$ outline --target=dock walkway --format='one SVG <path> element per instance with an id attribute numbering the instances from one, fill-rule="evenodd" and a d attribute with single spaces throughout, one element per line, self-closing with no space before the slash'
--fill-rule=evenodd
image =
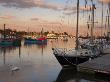
<path id="1" fill-rule="evenodd" d="M 104 51 L 107 51 L 108 54 L 106 55 L 101 56 L 103 57 L 99 57 L 95 59 L 88 61 L 79 65 L 78 66 L 78 71 L 81 71 L 82 73 L 82 71 L 94 73 L 99 73 L 110 74 L 110 49 Z"/>

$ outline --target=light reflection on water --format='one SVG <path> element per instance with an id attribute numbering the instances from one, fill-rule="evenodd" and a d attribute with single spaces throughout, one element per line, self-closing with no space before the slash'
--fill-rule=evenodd
<path id="1" fill-rule="evenodd" d="M 23 42 L 21 47 L 10 47 L 0 48 L 0 81 L 5 82 L 96 82 L 91 80 L 86 80 L 83 78 L 80 79 L 75 72 L 76 71 L 70 70 L 66 70 L 62 69 L 60 65 L 52 53 L 52 52 L 51 48 L 54 47 L 65 48 L 69 49 L 70 48 L 74 48 L 75 44 L 73 39 L 69 39 L 69 41 L 68 42 L 64 42 L 61 40 L 49 40 L 47 44 L 48 45 L 38 45 L 34 44 L 28 45 L 24 45 Z M 10 69 L 10 65 L 12 65 L 16 66 L 20 68 L 20 70 L 13 73 L 12 73 Z M 67 77 L 66 75 L 67 73 Z M 81 75 L 80 73 L 79 75 Z M 59 79 L 60 77 L 60 81 Z M 94 79 L 93 77 L 92 79 Z"/>

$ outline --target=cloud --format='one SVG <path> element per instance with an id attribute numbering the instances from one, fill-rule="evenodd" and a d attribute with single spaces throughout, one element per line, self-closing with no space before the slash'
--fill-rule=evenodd
<path id="1" fill-rule="evenodd" d="M 97 0 L 100 2 L 106 3 L 110 3 L 110 0 Z"/>
<path id="2" fill-rule="evenodd" d="M 11 7 L 22 8 L 26 8 L 35 7 L 36 4 L 35 4 L 33 0 L 0 0 L 0 3 L 4 6 Z"/>
<path id="3" fill-rule="evenodd" d="M 37 4 L 36 2 L 36 6 L 41 8 L 45 8 L 49 9 L 58 10 L 63 9 L 63 6 L 56 4 L 51 4 L 53 3 L 49 4 L 48 2 L 48 4 L 41 2 L 43 3 L 39 3 Z"/>
<path id="4" fill-rule="evenodd" d="M 16 17 L 11 15 L 5 14 L 7 15 L 0 16 L 0 19 L 12 19 Z"/>
<path id="5" fill-rule="evenodd" d="M 36 24 L 49 24 L 51 23 L 47 20 L 42 19 L 42 17 L 32 17 L 31 16 L 30 21 L 34 23 L 36 22 Z"/>
<path id="6" fill-rule="evenodd" d="M 68 15 L 73 14 L 77 12 L 77 7 L 73 7 L 75 8 L 70 8 L 64 9 L 64 11 L 65 9 L 64 14 Z M 79 8 L 79 12 L 88 11 L 92 10 L 91 9 L 91 6 L 85 6 L 87 7 L 83 6 L 80 6 Z"/>
<path id="7" fill-rule="evenodd" d="M 34 21 L 38 21 L 40 19 L 36 17 L 31 18 L 30 20 Z"/>
<path id="8" fill-rule="evenodd" d="M 0 0 L 0 2 L 2 5 L 3 6 L 10 7 L 23 8 L 31 8 L 35 7 L 44 8 L 57 10 L 61 9 L 61 6 L 59 5 L 52 4 L 46 3 L 42 0 Z"/>
<path id="9" fill-rule="evenodd" d="M 81 5 L 80 10 L 89 11 L 91 10 L 91 6 L 88 6 L 84 7 L 86 6 L 82 6 Z"/>

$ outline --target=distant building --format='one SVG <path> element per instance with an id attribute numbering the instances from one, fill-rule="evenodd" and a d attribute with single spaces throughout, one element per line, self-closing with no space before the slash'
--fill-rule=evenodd
<path id="1" fill-rule="evenodd" d="M 57 39 L 58 38 L 56 34 L 50 33 L 48 35 L 47 33 L 47 38 L 50 39 Z"/>

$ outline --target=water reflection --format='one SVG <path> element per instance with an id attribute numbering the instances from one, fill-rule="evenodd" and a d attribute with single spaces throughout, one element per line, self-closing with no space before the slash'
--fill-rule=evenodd
<path id="1" fill-rule="evenodd" d="M 6 62 L 6 54 L 10 53 L 18 48 L 19 52 L 19 57 L 20 59 L 21 51 L 21 46 L 0 46 L 0 52 L 3 57 L 3 63 L 5 66 Z"/>
<path id="2" fill-rule="evenodd" d="M 110 82 L 107 80 L 100 80 L 100 78 L 96 79 L 96 77 L 90 75 L 78 73 L 73 69 L 62 69 L 61 71 L 61 67 L 60 65 L 54 56 L 52 51 L 51 48 L 54 47 L 65 48 L 70 49 L 68 48 L 73 48 L 75 44 L 74 43 L 73 39 L 70 39 L 66 42 L 65 42 L 61 40 L 49 40 L 47 44 L 48 45 L 43 45 L 29 44 L 31 45 L 26 44 L 22 44 L 22 46 L 16 47 L 0 47 L 0 80 L 2 80 L 4 82 L 38 82 L 96 82 Z M 20 68 L 21 69 L 17 72 L 12 76 L 11 77 L 10 71 L 8 65 L 12 65 L 16 66 Z M 9 79 L 6 79 L 7 78 Z"/>
<path id="3" fill-rule="evenodd" d="M 45 54 L 44 53 L 44 50 L 47 46 L 47 44 L 24 44 L 24 47 L 28 48 L 29 50 L 31 46 L 31 48 L 32 48 L 36 46 L 37 48 L 37 49 L 41 50 L 41 55 Z M 28 54 L 29 56 L 29 51 Z"/>
<path id="4" fill-rule="evenodd" d="M 65 68 L 67 69 L 63 68 L 60 72 L 55 82 L 109 82 L 110 80 L 110 78 L 107 77 L 97 76 L 93 74 L 91 74 L 76 72 L 77 71 L 73 68 L 67 68 L 69 69 Z"/>
<path id="5" fill-rule="evenodd" d="M 21 46 L 19 46 L 19 58 L 21 58 Z"/>
<path id="6" fill-rule="evenodd" d="M 40 45 L 37 45 L 39 46 L 37 47 L 41 49 L 41 55 L 45 54 L 44 53 L 44 49 L 48 46 L 44 44 Z"/>
<path id="7" fill-rule="evenodd" d="M 5 55 L 6 51 L 7 50 L 3 49 L 3 64 L 5 64 Z"/>

